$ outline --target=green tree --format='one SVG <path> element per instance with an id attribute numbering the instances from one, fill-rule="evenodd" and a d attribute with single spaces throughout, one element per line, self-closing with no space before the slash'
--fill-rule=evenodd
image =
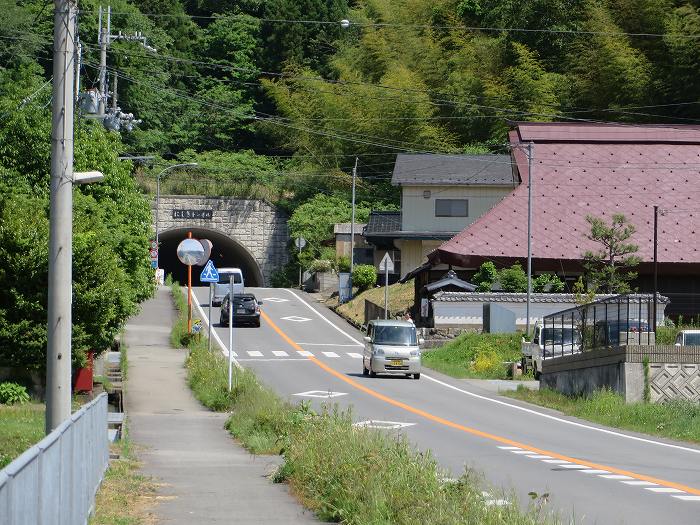
<path id="1" fill-rule="evenodd" d="M 638 246 L 627 242 L 637 230 L 623 214 L 614 214 L 610 225 L 606 224 L 602 219 L 589 215 L 585 218 L 591 227 L 591 233 L 585 236 L 590 240 L 600 244 L 602 248 L 597 251 L 586 251 L 583 255 L 587 281 L 596 292 L 603 293 L 627 293 L 631 291 L 630 282 L 637 277 L 637 273 L 631 270 L 639 264 L 641 259 L 633 254 L 638 251 Z"/>
<path id="2" fill-rule="evenodd" d="M 498 271 L 494 263 L 490 261 L 486 261 L 481 265 L 479 269 L 472 278 L 472 282 L 477 285 L 477 292 L 487 292 L 491 291 L 492 285 L 498 278 Z"/>
<path id="3" fill-rule="evenodd" d="M 500 270 L 498 274 L 498 280 L 500 283 L 503 291 L 508 292 L 527 292 L 528 286 L 527 276 L 521 265 L 518 263 L 514 263 L 511 267 Z"/>
<path id="4" fill-rule="evenodd" d="M 565 284 L 556 274 L 541 274 L 532 280 L 532 288 L 535 293 L 558 293 L 564 291 Z"/>

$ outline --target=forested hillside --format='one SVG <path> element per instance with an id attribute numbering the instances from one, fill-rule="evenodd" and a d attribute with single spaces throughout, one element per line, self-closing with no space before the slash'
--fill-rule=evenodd
<path id="1" fill-rule="evenodd" d="M 140 31 L 158 51 L 150 52 L 134 42 L 113 42 L 108 51 L 108 76 L 117 76 L 119 106 L 144 121 L 133 131 L 114 138 L 120 152 L 200 164 L 196 170 L 171 178 L 171 190 L 190 191 L 194 188 L 264 197 L 292 211 L 312 199 L 304 214 L 319 208 L 328 221 L 349 220 L 350 170 L 358 156 L 360 220 L 373 208 L 398 204 L 398 193 L 388 183 L 395 153 L 402 151 L 434 152 L 502 151 L 510 120 L 577 120 L 676 123 L 700 123 L 700 2 L 696 0 L 122 0 L 112 0 L 112 33 Z M 4 16 L 0 18 L 0 64 L 4 97 L 16 111 L 48 111 L 48 88 L 17 107 L 21 100 L 35 92 L 51 75 L 52 9 L 41 0 L 0 0 Z M 80 0 L 79 34 L 83 47 L 82 86 L 86 89 L 97 85 L 99 54 L 97 34 L 99 0 Z M 33 157 L 23 141 L 13 151 L 0 144 L 0 165 L 14 168 L 13 155 Z M 312 237 L 314 225 L 300 217 L 291 223 L 296 232 Z M 153 175 L 147 167 L 136 171 L 144 187 Z"/>

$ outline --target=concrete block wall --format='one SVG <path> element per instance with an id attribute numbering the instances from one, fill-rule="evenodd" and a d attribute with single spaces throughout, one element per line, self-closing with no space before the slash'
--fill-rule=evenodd
<path id="1" fill-rule="evenodd" d="M 668 345 L 656 346 L 630 346 L 606 348 L 549 359 L 544 362 L 540 384 L 568 395 L 586 395 L 603 388 L 609 388 L 625 397 L 627 402 L 643 401 L 645 382 L 643 361 L 645 357 L 649 359 L 649 373 L 650 401 L 655 402 L 662 402 L 674 399 L 683 399 L 700 403 L 700 347 L 676 347 Z"/>

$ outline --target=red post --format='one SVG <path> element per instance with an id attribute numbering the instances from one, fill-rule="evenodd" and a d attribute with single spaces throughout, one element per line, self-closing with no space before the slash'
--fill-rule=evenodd
<path id="1" fill-rule="evenodd" d="M 191 265 L 188 265 L 188 333 L 192 333 L 192 282 Z M 191 239 L 193 234 L 189 231 L 187 237 Z"/>

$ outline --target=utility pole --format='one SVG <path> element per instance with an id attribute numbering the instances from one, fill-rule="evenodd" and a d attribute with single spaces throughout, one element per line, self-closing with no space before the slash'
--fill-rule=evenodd
<path id="1" fill-rule="evenodd" d="M 114 74 L 112 80 L 112 112 L 115 114 L 118 108 L 117 105 L 118 100 L 117 91 L 117 85 L 118 79 L 116 74 Z"/>
<path id="2" fill-rule="evenodd" d="M 100 94 L 99 105 L 99 115 L 102 116 L 105 114 L 107 95 L 107 48 L 109 44 L 111 19 L 111 6 L 108 6 L 107 10 L 106 23 L 103 24 L 103 9 L 100 5 L 98 18 L 99 20 L 99 33 L 98 42 L 100 49 L 99 89 Z"/>
<path id="3" fill-rule="evenodd" d="M 530 335 L 530 311 L 532 287 L 532 248 L 531 244 L 532 238 L 532 186 L 533 182 L 532 177 L 533 141 L 530 141 L 527 146 L 528 166 L 528 219 L 527 233 L 528 237 L 527 242 L 527 278 L 528 282 L 527 287 L 526 316 L 526 336 Z"/>
<path id="4" fill-rule="evenodd" d="M 356 183 L 356 179 L 358 162 L 358 157 L 356 157 L 355 162 L 352 173 L 352 200 L 351 223 L 351 233 L 350 276 L 350 296 L 352 296 L 352 274 L 354 267 L 354 256 L 355 212 Z"/>
<path id="5" fill-rule="evenodd" d="M 658 213 L 659 209 L 656 204 L 654 207 L 653 237 L 653 289 L 654 287 L 653 296 L 653 331 L 656 332 L 657 326 L 657 312 L 658 290 L 658 260 L 657 255 L 658 233 Z"/>
<path id="6" fill-rule="evenodd" d="M 47 352 L 45 428 L 47 435 L 71 415 L 71 378 L 72 294 L 72 206 L 74 145 L 73 140 L 75 61 L 75 25 L 77 9 L 75 0 L 55 0 L 53 74 L 51 170 L 50 195 L 50 229 L 49 238 Z"/>

